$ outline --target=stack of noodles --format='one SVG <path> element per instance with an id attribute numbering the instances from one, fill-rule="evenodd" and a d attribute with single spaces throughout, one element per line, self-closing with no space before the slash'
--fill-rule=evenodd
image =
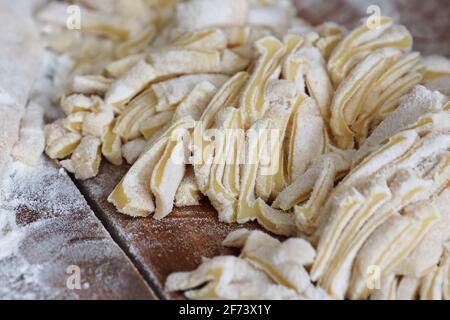
<path id="1" fill-rule="evenodd" d="M 52 2 L 37 15 L 50 39 L 50 48 L 60 53 L 63 67 L 56 80 L 65 82 L 58 100 L 66 117 L 46 126 L 46 154 L 80 179 L 96 177 L 103 158 L 115 165 L 121 165 L 124 159 L 132 166 L 108 199 L 123 214 L 161 219 L 170 214 L 175 206 L 196 206 L 202 197 L 207 197 L 218 213 L 218 218 L 226 223 L 256 221 L 269 233 L 241 229 L 229 235 L 223 245 L 242 249 L 240 257 L 225 256 L 207 260 L 194 272 L 171 274 L 166 285 L 167 291 L 183 291 L 190 299 L 450 299 L 450 61 L 440 56 L 423 57 L 412 50 L 413 40 L 408 30 L 388 17 L 381 17 L 376 28 L 365 21 L 350 31 L 332 22 L 313 27 L 294 15 L 294 6 L 287 0 L 170 0 L 102 1 L 80 0 L 82 22 L 80 31 L 66 31 L 66 3 Z"/>

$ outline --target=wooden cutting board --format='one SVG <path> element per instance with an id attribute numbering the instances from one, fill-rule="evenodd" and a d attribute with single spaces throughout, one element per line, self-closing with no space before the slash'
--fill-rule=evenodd
<path id="1" fill-rule="evenodd" d="M 104 161 L 98 177 L 87 181 L 76 181 L 60 173 L 55 163 L 45 158 L 37 169 L 47 173 L 43 175 L 49 187 L 56 181 L 62 186 L 60 195 L 52 193 L 55 202 L 63 200 L 79 204 L 73 212 L 53 212 L 52 207 L 31 205 L 14 208 L 18 227 L 28 229 L 27 237 L 20 242 L 21 261 L 6 261 L 0 257 L 0 289 L 0 298 L 21 298 L 28 297 L 40 299 L 152 299 L 183 298 L 179 295 L 167 295 L 163 289 L 166 278 L 172 272 L 192 270 L 198 266 L 202 258 L 225 254 L 234 254 L 233 250 L 224 248 L 220 243 L 229 232 L 241 227 L 258 228 L 255 223 L 242 226 L 219 223 L 215 212 L 206 201 L 200 206 L 175 210 L 170 216 L 162 220 L 150 218 L 131 218 L 120 214 L 105 200 L 127 170 L 128 166 L 114 167 Z M 330 20 L 338 22 L 350 27 L 366 13 L 366 8 L 372 4 L 379 4 L 383 14 L 392 15 L 414 33 L 417 49 L 425 53 L 436 53 L 450 56 L 450 24 L 448 16 L 450 2 L 446 0 L 421 1 L 417 0 L 402 1 L 305 0 L 297 1 L 300 15 L 315 24 Z M 67 289 L 67 266 L 79 266 L 82 273 L 82 290 Z M 38 198 L 48 197 L 48 193 L 41 183 L 26 189 Z M 44 271 L 35 269 L 40 265 L 44 265 Z M 34 277 L 28 277 L 31 269 Z M 15 269 L 11 270 L 14 263 Z"/>

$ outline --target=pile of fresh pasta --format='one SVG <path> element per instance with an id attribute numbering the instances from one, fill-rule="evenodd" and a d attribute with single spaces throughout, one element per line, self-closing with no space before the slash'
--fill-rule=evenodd
<path id="1" fill-rule="evenodd" d="M 55 78 L 66 83 L 57 99 L 66 117 L 46 126 L 46 154 L 79 179 L 96 177 L 102 160 L 119 166 L 125 161 L 132 166 L 108 199 L 122 213 L 132 216 L 165 218 L 175 207 L 193 206 L 206 197 L 217 211 L 220 220 L 227 223 L 257 221 L 267 232 L 243 229 L 230 233 L 223 245 L 241 249 L 240 257 L 226 256 L 205 260 L 196 271 L 170 275 L 166 284 L 167 291 L 182 291 L 191 299 L 450 299 L 450 60 L 439 56 L 424 57 L 412 50 L 413 40 L 408 30 L 387 17 L 379 17 L 375 26 L 363 20 L 352 31 L 331 22 L 314 27 L 295 16 L 296 9 L 289 0 L 166 0 L 106 1 L 81 0 L 74 2 L 81 7 L 81 30 L 67 30 L 64 12 L 68 3 L 53 2 L 37 14 L 49 39 L 49 47 L 60 54 L 64 72 Z"/>

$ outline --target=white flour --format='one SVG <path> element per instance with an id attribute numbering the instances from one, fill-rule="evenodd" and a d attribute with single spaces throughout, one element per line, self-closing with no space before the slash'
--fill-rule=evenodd
<path id="1" fill-rule="evenodd" d="M 46 167 L 41 165 L 36 168 L 31 168 L 18 162 L 8 163 L 8 167 L 3 179 L 0 179 L 0 260 L 14 252 L 18 243 L 23 236 L 23 232 L 20 232 L 16 222 L 16 217 L 15 210 L 20 206 L 36 206 L 35 209 L 39 209 L 39 202 L 45 199 L 34 199 L 30 198 L 30 191 L 41 183 Z M 47 118 L 54 118 L 58 116 L 58 112 L 55 111 L 56 108 L 52 105 L 50 97 L 52 96 L 54 91 L 52 81 L 53 75 L 55 71 L 53 61 L 56 56 L 52 53 L 46 50 L 40 70 L 40 73 L 30 96 L 30 100 L 36 100 L 44 107 Z M 49 194 L 49 203 L 59 205 L 59 202 L 52 202 L 53 196 Z M 42 185 L 43 189 L 47 186 Z"/>
<path id="2" fill-rule="evenodd" d="M 39 299 L 122 298 L 132 295 L 137 278 L 119 247 L 114 243 L 89 208 L 86 202 L 65 172 L 52 165 L 49 161 L 42 158 L 40 163 L 35 167 L 30 167 L 17 163 L 12 164 L 0 188 L 0 299 Z M 72 290 L 67 287 L 68 266 L 80 266 L 82 290 Z"/>
<path id="3" fill-rule="evenodd" d="M 18 241 L 20 241 L 22 234 L 18 231 L 15 220 L 15 216 L 14 212 L 10 211 L 0 208 L 0 260 L 14 253 L 16 249 Z"/>
<path id="4" fill-rule="evenodd" d="M 0 181 L 0 299 L 41 299 L 120 298 L 134 295 L 130 284 L 135 286 L 136 276 L 119 247 L 114 243 L 91 211 L 83 197 L 62 168 L 58 169 L 42 156 L 37 166 L 30 167 L 18 162 L 10 162 Z M 70 62 L 67 57 L 46 51 L 37 81 L 33 86 L 29 99 L 38 103 L 44 107 L 46 121 L 52 121 L 60 117 L 62 112 L 60 108 L 53 106 L 51 98 L 62 91 L 65 75 Z M 81 284 L 84 290 L 68 290 L 66 283 L 68 277 L 67 268 L 72 265 L 80 265 L 83 280 Z"/>
<path id="5" fill-rule="evenodd" d="M 8 200 L 11 196 L 11 174 L 14 170 L 11 164 L 5 179 L 1 180 L 0 189 L 0 260 L 1 260 L 15 253 L 17 248 L 17 244 L 21 239 L 24 234 L 20 232 L 16 222 L 16 217 L 15 213 Z"/>
<path id="6" fill-rule="evenodd" d="M 0 298 L 38 299 L 45 296 L 57 296 L 60 292 L 42 280 L 42 276 L 48 272 L 44 270 L 44 266 L 35 262 L 26 251 L 24 244 L 35 231 L 41 228 L 45 228 L 51 221 L 50 215 L 68 213 L 80 203 L 64 201 L 62 194 L 66 184 L 58 183 L 48 184 L 48 178 L 53 174 L 48 167 L 41 162 L 37 167 L 28 167 L 17 162 L 11 164 L 7 173 L 0 187 Z M 45 209 L 50 218 L 41 220 L 22 226 L 18 225 L 16 213 L 24 211 L 23 209 L 27 209 L 31 212 Z M 42 197 L 43 193 L 48 194 L 48 198 Z M 37 217 L 30 216 L 31 221 Z"/>

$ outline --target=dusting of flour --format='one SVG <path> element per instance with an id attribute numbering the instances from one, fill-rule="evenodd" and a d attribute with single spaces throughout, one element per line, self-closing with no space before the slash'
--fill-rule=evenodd
<path id="1" fill-rule="evenodd" d="M 3 208 L 0 208 L 0 260 L 12 254 L 16 250 L 16 246 L 22 235 L 17 229 L 15 221 L 15 216 L 14 212 L 7 210 Z"/>
<path id="2" fill-rule="evenodd" d="M 113 242 L 103 227 L 95 217 L 86 202 L 65 172 L 60 170 L 56 165 L 43 156 L 36 167 L 31 167 L 18 163 L 12 163 L 0 186 L 0 299 L 120 299 L 148 297 L 148 290 L 134 268 L 117 245 Z M 74 289 L 67 286 L 68 270 L 72 266 L 79 266 L 81 278 L 81 289 Z"/>
<path id="3" fill-rule="evenodd" d="M 36 230 L 49 226 L 57 216 L 65 213 L 69 214 L 71 210 L 80 204 L 64 198 L 64 192 L 71 192 L 66 188 L 67 184 L 56 181 L 50 182 L 50 177 L 54 176 L 52 168 L 47 166 L 41 161 L 37 167 L 29 167 L 17 162 L 10 164 L 8 171 L 0 185 L 0 297 L 14 299 L 35 299 L 60 296 L 61 291 L 44 281 L 50 270 L 45 270 L 45 265 L 40 263 L 31 257 L 25 245 L 28 240 L 32 237 Z M 24 221 L 20 221 L 20 212 L 26 212 L 31 215 Z M 38 212 L 43 212 L 44 216 L 38 216 Z M 51 257 L 41 256 L 45 260 Z M 44 193 L 49 196 L 43 198 Z"/>

